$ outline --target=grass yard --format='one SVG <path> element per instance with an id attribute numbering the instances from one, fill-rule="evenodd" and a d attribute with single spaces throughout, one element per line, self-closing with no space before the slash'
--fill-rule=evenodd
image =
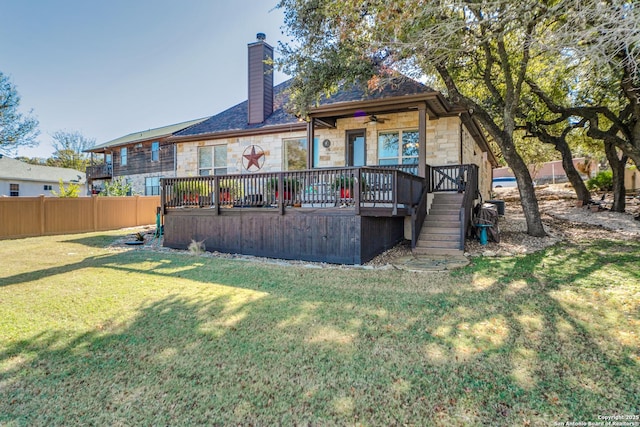
<path id="1" fill-rule="evenodd" d="M 0 425 L 232 425 L 310 424 L 315 425 L 549 425 L 567 421 L 598 422 L 603 415 L 638 416 L 640 405 L 640 242 L 608 241 L 560 244 L 537 254 L 506 259 L 477 259 L 470 267 L 450 274 L 337 268 L 319 269 L 137 250 L 118 251 L 106 247 L 124 231 L 0 241 Z"/>

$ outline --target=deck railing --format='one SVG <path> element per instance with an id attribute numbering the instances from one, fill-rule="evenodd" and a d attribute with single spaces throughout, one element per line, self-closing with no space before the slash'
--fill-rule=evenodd
<path id="1" fill-rule="evenodd" d="M 465 186 L 469 179 L 469 171 L 475 167 L 477 172 L 477 166 L 472 164 L 468 165 L 458 165 L 436 166 L 432 166 L 429 168 L 430 178 L 430 192 L 451 191 L 461 192 L 465 191 Z"/>
<path id="2" fill-rule="evenodd" d="M 104 163 L 106 164 L 92 165 L 88 166 L 86 170 L 86 176 L 88 180 L 99 179 L 112 178 L 113 173 L 113 169 L 112 164 L 108 163 Z"/>
<path id="3" fill-rule="evenodd" d="M 212 208 L 219 214 L 219 207 L 259 207 L 278 208 L 282 214 L 286 207 L 354 207 L 358 215 L 362 207 L 388 207 L 396 214 L 399 207 L 411 207 L 418 203 L 426 181 L 422 178 L 395 168 L 374 166 L 368 167 L 325 168 L 298 171 L 274 172 L 181 178 L 164 178 L 161 183 L 162 191 L 162 202 L 164 209 L 191 207 Z"/>

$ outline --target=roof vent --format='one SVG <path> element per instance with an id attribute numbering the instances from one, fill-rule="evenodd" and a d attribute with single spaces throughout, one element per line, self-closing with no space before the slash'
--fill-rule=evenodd
<path id="1" fill-rule="evenodd" d="M 262 41 L 266 40 L 266 34 L 264 33 L 257 33 L 256 38 L 258 39 L 256 40 Z"/>

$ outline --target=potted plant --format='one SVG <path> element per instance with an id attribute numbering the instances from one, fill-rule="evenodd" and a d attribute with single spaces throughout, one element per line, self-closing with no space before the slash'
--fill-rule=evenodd
<path id="1" fill-rule="evenodd" d="M 183 205 L 199 205 L 201 206 L 207 203 L 206 199 L 210 197 L 211 190 L 208 182 L 202 181 L 191 182 L 184 181 L 178 182 L 173 185 L 173 190 L 174 200 L 176 200 Z"/>
<path id="2" fill-rule="evenodd" d="M 243 188 L 241 182 L 238 180 L 229 178 L 225 179 L 221 179 L 219 182 L 220 196 L 220 204 L 232 204 L 236 201 L 241 200 L 244 194 Z"/>
<path id="3" fill-rule="evenodd" d="M 353 197 L 353 191 L 355 187 L 356 180 L 354 176 L 350 176 L 341 175 L 336 177 L 332 186 L 333 190 L 339 191 L 340 198 L 349 198 Z M 366 191 L 367 185 L 364 179 L 361 179 L 360 185 L 361 191 Z"/>
<path id="4" fill-rule="evenodd" d="M 297 179 L 290 177 L 285 177 L 283 180 L 283 200 L 294 200 L 298 191 L 300 187 L 300 183 Z M 269 193 L 275 194 L 275 198 L 277 199 L 279 194 L 279 179 L 275 177 L 271 178 L 267 181 L 267 189 Z"/>

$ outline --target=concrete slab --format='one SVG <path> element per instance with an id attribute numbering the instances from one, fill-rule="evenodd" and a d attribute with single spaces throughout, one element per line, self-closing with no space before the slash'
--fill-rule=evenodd
<path id="1" fill-rule="evenodd" d="M 407 271 L 417 272 L 438 271 L 447 271 L 463 267 L 469 264 L 470 262 L 465 256 L 438 256 L 416 255 L 407 255 L 395 259 L 392 264 L 395 268 Z"/>

